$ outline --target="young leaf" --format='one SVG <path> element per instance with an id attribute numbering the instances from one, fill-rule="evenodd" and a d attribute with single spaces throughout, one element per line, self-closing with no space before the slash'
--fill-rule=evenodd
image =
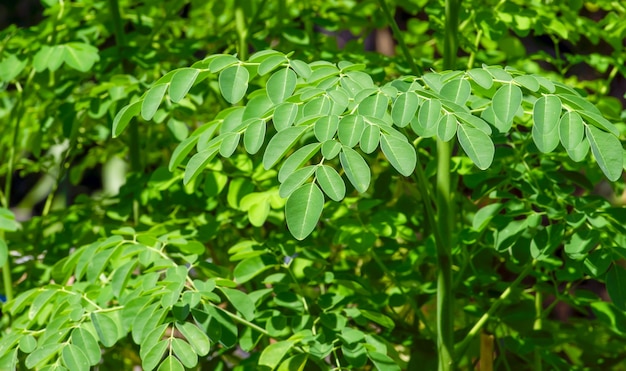
<path id="1" fill-rule="evenodd" d="M 414 147 L 408 142 L 389 135 L 382 135 L 380 144 L 383 152 L 393 167 L 400 173 L 405 176 L 410 176 L 414 170 L 416 165 L 416 153 Z"/>
<path id="2" fill-rule="evenodd" d="M 298 126 L 294 127 L 290 127 L 280 131 L 272 137 L 268 144 L 263 157 L 263 164 L 265 169 L 267 170 L 274 166 L 291 148 L 295 144 L 308 128 L 303 126 Z"/>
<path id="3" fill-rule="evenodd" d="M 317 167 L 316 172 L 316 179 L 321 188 L 328 197 L 335 201 L 339 202 L 345 197 L 346 189 L 344 181 L 334 168 L 326 165 L 322 165 Z"/>
<path id="4" fill-rule="evenodd" d="M 144 120 L 151 120 L 158 108 L 163 98 L 165 91 L 167 88 L 168 84 L 158 84 L 160 85 L 153 86 L 147 93 L 142 103 L 141 108 L 141 115 Z"/>
<path id="5" fill-rule="evenodd" d="M 141 112 L 142 102 L 143 101 L 139 100 L 122 108 L 115 117 L 113 121 L 112 128 L 112 132 L 114 138 L 120 135 L 129 123 L 131 119 Z"/>
<path id="6" fill-rule="evenodd" d="M 268 79 L 266 87 L 267 93 L 269 97 L 274 104 L 282 103 L 284 100 L 292 95 L 295 89 L 297 77 L 294 71 L 289 68 L 285 68 L 276 72 Z"/>
<path id="7" fill-rule="evenodd" d="M 169 94 L 171 100 L 175 103 L 179 102 L 186 95 L 193 85 L 200 72 L 199 70 L 192 68 L 183 68 L 174 74 L 170 83 Z"/>
<path id="8" fill-rule="evenodd" d="M 254 154 L 258 152 L 262 146 L 264 142 L 266 131 L 266 124 L 264 120 L 260 119 L 253 119 L 246 129 L 244 136 L 244 146 L 246 150 L 249 154 Z"/>
<path id="9" fill-rule="evenodd" d="M 285 215 L 288 227 L 292 235 L 298 240 L 302 240 L 308 236 L 315 228 L 322 213 L 324 202 L 324 198 L 323 194 L 319 188 L 315 183 L 308 183 L 300 187 L 291 194 L 286 203 L 285 208 Z"/>
<path id="10" fill-rule="evenodd" d="M 358 143 L 365 128 L 365 124 L 362 116 L 358 115 L 347 115 L 342 118 L 339 123 L 338 128 L 338 137 L 340 141 L 344 146 L 353 147 Z"/>
<path id="11" fill-rule="evenodd" d="M 586 125 L 586 135 L 590 145 L 593 154 L 599 166 L 609 180 L 616 181 L 621 177 L 623 169 L 624 151 L 620 141 L 617 136 L 599 129 L 596 126 Z"/>
<path id="12" fill-rule="evenodd" d="M 238 103 L 244 96 L 248 87 L 249 71 L 242 65 L 237 64 L 224 69 L 219 76 L 219 85 L 222 95 L 226 101 L 232 104 Z"/>
<path id="13" fill-rule="evenodd" d="M 368 165 L 361 155 L 351 148 L 346 146 L 342 146 L 342 150 L 339 155 L 341 164 L 346 175 L 357 191 L 361 193 L 367 191 L 371 180 L 371 173 Z"/>
<path id="14" fill-rule="evenodd" d="M 569 111 L 564 113 L 559 122 L 559 134 L 560 140 L 564 148 L 569 151 L 577 147 L 584 139 L 584 125 L 581 116 L 575 112 Z"/>
<path id="15" fill-rule="evenodd" d="M 522 92 L 520 88 L 512 84 L 503 84 L 496 92 L 493 97 L 492 106 L 495 117 L 497 119 L 495 123 L 500 132 L 505 133 L 511 128 L 514 118 L 522 102 Z"/>
<path id="16" fill-rule="evenodd" d="M 490 137 L 482 131 L 466 125 L 458 125 L 457 134 L 458 139 L 461 146 L 471 160 L 482 170 L 487 169 L 492 163 L 495 152 L 495 147 Z"/>
<path id="17" fill-rule="evenodd" d="M 403 94 L 399 95 L 393 104 L 391 115 L 393 120 L 396 125 L 400 127 L 404 127 L 408 125 L 415 116 L 419 105 L 419 98 L 415 92 L 410 91 Z"/>
<path id="18" fill-rule="evenodd" d="M 533 139 L 539 150 L 544 153 L 552 152 L 558 145 L 559 141 L 558 129 L 559 125 L 559 120 L 562 108 L 560 99 L 553 95 L 539 97 L 535 103 L 533 110 L 533 120 L 534 124 L 532 130 Z"/>

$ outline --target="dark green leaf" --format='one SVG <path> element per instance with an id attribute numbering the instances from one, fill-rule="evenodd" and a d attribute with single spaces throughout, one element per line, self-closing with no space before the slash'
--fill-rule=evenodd
<path id="1" fill-rule="evenodd" d="M 622 311 L 626 311 L 626 270 L 617 264 L 613 264 L 607 274 L 606 279 L 606 285 L 608 293 L 611 299 L 616 306 Z"/>

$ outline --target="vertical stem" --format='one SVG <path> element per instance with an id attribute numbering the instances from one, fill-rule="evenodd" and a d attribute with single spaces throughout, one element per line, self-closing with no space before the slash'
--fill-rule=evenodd
<path id="1" fill-rule="evenodd" d="M 243 1 L 237 0 L 235 7 L 235 24 L 238 37 L 239 44 L 238 49 L 238 56 L 240 60 L 246 60 L 248 55 L 248 45 L 247 41 L 248 33 L 247 26 L 245 20 L 245 13 L 243 7 Z"/>
<path id="2" fill-rule="evenodd" d="M 452 291 L 452 247 L 454 231 L 453 200 L 451 189 L 451 181 L 450 166 L 452 146 L 450 142 L 444 142 L 437 138 L 437 193 L 436 197 L 438 218 L 436 227 L 439 231 L 439 239 L 436 244 L 437 248 L 437 324 L 438 336 L 437 345 L 439 360 L 438 367 L 440 371 L 455 370 L 454 347 L 454 299 Z M 451 69 L 455 67 L 457 54 L 458 10 L 460 0 L 445 0 L 445 23 L 444 56 L 443 65 L 444 69 Z"/>
<path id="3" fill-rule="evenodd" d="M 535 321 L 533 327 L 534 330 L 542 330 L 542 325 L 543 297 L 541 292 L 535 292 Z M 542 370 L 542 364 L 541 353 L 539 349 L 535 347 L 534 356 L 534 365 L 533 370 L 540 371 Z"/>

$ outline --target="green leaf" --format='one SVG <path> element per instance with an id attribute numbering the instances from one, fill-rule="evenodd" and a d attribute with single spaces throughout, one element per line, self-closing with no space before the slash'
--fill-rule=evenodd
<path id="1" fill-rule="evenodd" d="M 302 166 L 308 161 L 319 151 L 321 144 L 319 143 L 310 143 L 297 150 L 286 159 L 280 169 L 278 174 L 278 178 L 279 182 L 283 183 L 292 173 Z"/>
<path id="2" fill-rule="evenodd" d="M 287 198 L 298 188 L 308 180 L 312 176 L 316 169 L 316 166 L 311 165 L 297 170 L 289 175 L 280 186 L 279 191 L 280 197 Z"/>
<path id="3" fill-rule="evenodd" d="M 198 77 L 200 71 L 196 69 L 192 68 L 182 68 L 175 73 L 172 77 L 170 84 L 169 91 L 169 95 L 172 102 L 176 103 L 180 101 L 189 91 Z"/>
<path id="4" fill-rule="evenodd" d="M 29 334 L 22 337 L 19 342 L 19 350 L 27 354 L 32 352 L 37 348 L 37 344 L 38 344 L 36 339 L 33 335 Z"/>
<path id="5" fill-rule="evenodd" d="M 322 142 L 321 150 L 322 156 L 326 159 L 332 159 L 334 158 L 340 153 L 341 149 L 341 145 L 338 141 L 334 140 L 328 140 L 323 143 Z"/>
<path id="6" fill-rule="evenodd" d="M 414 147 L 408 142 L 389 135 L 382 135 L 380 144 L 383 152 L 391 164 L 398 172 L 407 177 L 411 175 L 415 168 L 417 159 Z"/>
<path id="7" fill-rule="evenodd" d="M 369 167 L 366 161 L 354 150 L 346 146 L 342 146 L 342 151 L 339 155 L 340 157 L 340 161 L 346 175 L 356 190 L 362 193 L 368 190 L 371 179 L 371 175 Z"/>
<path id="8" fill-rule="evenodd" d="M 142 364 L 143 370 L 147 371 L 151 371 L 160 363 L 163 356 L 169 345 L 169 340 L 162 340 L 152 347 L 148 352 L 145 357 L 142 358 Z"/>
<path id="9" fill-rule="evenodd" d="M 533 92 L 537 92 L 540 88 L 540 84 L 536 78 L 530 75 L 519 75 L 521 76 L 517 76 L 512 80 L 516 83 L 520 85 Z"/>
<path id="10" fill-rule="evenodd" d="M 375 367 L 380 371 L 400 371 L 401 369 L 391 358 L 384 354 L 374 351 L 368 349 L 367 352 L 370 359 L 374 364 Z"/>
<path id="11" fill-rule="evenodd" d="M 235 64 L 239 63 L 239 61 L 235 56 L 229 55 L 224 54 L 222 55 L 218 55 L 213 59 L 209 65 L 209 69 L 212 73 L 216 73 L 226 68 Z"/>
<path id="12" fill-rule="evenodd" d="M 90 368 L 90 363 L 88 358 L 85 354 L 81 349 L 81 348 L 73 344 L 67 344 L 63 349 L 62 354 L 62 358 L 64 363 L 70 370 L 74 371 L 89 370 Z"/>
<path id="13" fill-rule="evenodd" d="M 0 230 L 11 231 L 15 231 L 19 228 L 20 224 L 16 220 L 14 213 L 9 209 L 0 206 Z"/>
<path id="14" fill-rule="evenodd" d="M 209 338 L 206 333 L 198 328 L 195 324 L 188 322 L 181 323 L 177 321 L 176 327 L 183 335 L 187 340 L 197 354 L 202 357 L 206 356 L 210 350 L 210 342 Z"/>
<path id="15" fill-rule="evenodd" d="M 223 293 L 236 310 L 242 314 L 245 319 L 249 321 L 253 320 L 255 316 L 254 312 L 255 306 L 253 302 L 248 295 L 241 291 L 228 288 L 224 287 L 218 287 Z"/>
<path id="16" fill-rule="evenodd" d="M 616 126 L 607 120 L 599 114 L 596 114 L 592 112 L 586 111 L 579 111 L 580 115 L 583 117 L 586 122 L 595 126 L 603 130 L 611 133 L 616 136 L 620 135 L 619 131 Z"/>
<path id="17" fill-rule="evenodd" d="M 367 124 L 364 130 L 360 139 L 360 147 L 363 152 L 369 154 L 376 150 L 379 144 L 381 131 L 378 125 Z"/>
<path id="18" fill-rule="evenodd" d="M 278 368 L 278 371 L 303 371 L 306 364 L 308 358 L 308 354 L 297 354 L 283 361 Z"/>
<path id="19" fill-rule="evenodd" d="M 590 148 L 589 141 L 582 140 L 579 144 L 579 145 L 572 149 L 566 149 L 567 152 L 571 159 L 576 162 L 580 162 L 584 160 L 586 157 L 588 153 Z"/>
<path id="20" fill-rule="evenodd" d="M 420 103 L 418 95 L 414 92 L 410 91 L 405 93 L 398 96 L 394 102 L 391 114 L 393 120 L 396 125 L 400 127 L 404 127 L 408 125 L 415 116 Z"/>
<path id="21" fill-rule="evenodd" d="M 288 62 L 284 55 L 280 54 L 278 55 L 273 55 L 263 60 L 259 65 L 258 72 L 260 76 L 263 76 L 270 72 L 283 63 Z"/>
<path id="22" fill-rule="evenodd" d="M 239 262 L 235 267 L 233 273 L 234 278 L 237 283 L 242 284 L 250 280 L 266 270 L 274 267 L 277 265 L 266 255 L 259 256 L 255 256 L 244 259 Z"/>
<path id="23" fill-rule="evenodd" d="M 305 79 L 309 79 L 312 73 L 312 70 L 310 66 L 306 63 L 300 60 L 290 60 L 289 63 L 290 67 L 299 75 Z"/>
<path id="24" fill-rule="evenodd" d="M 170 161 L 168 165 L 168 170 L 171 172 L 178 167 L 185 157 L 186 157 L 196 144 L 198 142 L 199 136 L 191 136 L 182 141 L 176 148 L 172 154 Z"/>
<path id="25" fill-rule="evenodd" d="M 170 355 L 164 359 L 159 366 L 158 370 L 156 371 L 185 371 L 185 368 L 181 363 L 175 356 L 171 355 Z M 178 340 L 174 338 L 173 340 Z"/>
<path id="26" fill-rule="evenodd" d="M 286 340 L 276 342 L 266 347 L 261 354 L 258 362 L 260 366 L 265 366 L 272 370 L 273 370 L 278 366 L 280 362 L 285 356 L 293 346 L 293 342 Z"/>
<path id="27" fill-rule="evenodd" d="M 123 131 L 129 123 L 131 119 L 140 113 L 142 106 L 142 102 L 141 100 L 125 106 L 121 109 L 115 117 L 113 121 L 112 128 L 113 138 L 118 137 Z"/>
<path id="28" fill-rule="evenodd" d="M 564 113 L 559 122 L 559 138 L 564 148 L 569 151 L 575 149 L 583 140 L 585 131 L 583 121 L 580 115 L 575 112 L 568 111 Z"/>
<path id="29" fill-rule="evenodd" d="M 446 113 L 442 116 L 437 125 L 437 132 L 438 136 L 442 141 L 447 142 L 453 139 L 455 134 L 457 130 L 457 121 L 454 115 Z"/>
<path id="30" fill-rule="evenodd" d="M 387 112 L 388 107 L 389 103 L 389 98 L 382 93 L 378 93 L 370 96 L 364 99 L 359 103 L 358 108 L 358 114 L 365 116 L 371 116 L 382 119 Z"/>
<path id="31" fill-rule="evenodd" d="M 624 151 L 620 141 L 617 136 L 599 129 L 596 126 L 586 125 L 586 135 L 591 148 L 591 150 L 599 166 L 609 180 L 616 181 L 621 177 L 623 169 Z"/>
<path id="32" fill-rule="evenodd" d="M 83 43 L 72 42 L 64 45 L 63 59 L 67 65 L 81 72 L 87 72 L 92 68 L 95 62 L 99 60 L 98 49 L 91 45 Z"/>
<path id="33" fill-rule="evenodd" d="M 475 68 L 468 71 L 468 74 L 478 85 L 487 90 L 491 88 L 493 84 L 493 77 L 488 72 L 481 68 Z"/>
<path id="34" fill-rule="evenodd" d="M 395 325 L 394 321 L 390 318 L 378 312 L 361 309 L 360 308 L 360 312 L 362 316 L 386 328 L 393 329 Z"/>
<path id="35" fill-rule="evenodd" d="M 326 165 L 322 165 L 317 167 L 316 172 L 316 176 L 317 182 L 326 195 L 333 200 L 339 202 L 345 197 L 346 189 L 344 181 L 334 168 Z"/>
<path id="36" fill-rule="evenodd" d="M 365 128 L 365 124 L 363 118 L 363 116 L 350 114 L 345 116 L 339 121 L 338 128 L 338 136 L 339 140 L 344 146 L 353 147 L 358 143 L 360 139 Z"/>
<path id="37" fill-rule="evenodd" d="M 25 366 L 30 369 L 40 366 L 44 365 L 48 360 L 56 355 L 61 349 L 65 345 L 56 343 L 50 343 L 41 346 L 31 353 L 26 358 L 25 362 Z"/>
<path id="38" fill-rule="evenodd" d="M 118 329 L 116 321 L 109 314 L 103 313 L 92 312 L 90 316 L 95 329 L 101 343 L 106 347 L 110 347 L 114 345 L 117 341 L 119 336 L 118 333 Z"/>
<path id="39" fill-rule="evenodd" d="M 500 132 L 505 133 L 511 128 L 514 118 L 520 107 L 522 100 L 522 92 L 520 88 L 512 84 L 504 84 L 495 93 L 492 100 L 492 108 L 496 119 L 495 123 Z"/>
<path id="40" fill-rule="evenodd" d="M 611 267 L 607 274 L 606 279 L 606 285 L 608 293 L 615 306 L 621 310 L 626 312 L 626 270 L 617 264 L 614 263 Z"/>
<path id="41" fill-rule="evenodd" d="M 276 72 L 268 79 L 266 87 L 267 93 L 271 101 L 275 104 L 282 103 L 287 98 L 291 96 L 295 90 L 297 77 L 295 72 L 289 68 L 285 68 Z"/>
<path id="42" fill-rule="evenodd" d="M 96 365 L 100 361 L 101 357 L 101 350 L 97 342 L 97 339 L 88 331 L 82 327 L 77 327 L 72 332 L 71 339 L 71 343 L 77 346 L 84 352 L 88 359 L 89 365 Z"/>
<path id="43" fill-rule="evenodd" d="M 227 158 L 233 154 L 237 148 L 240 140 L 241 134 L 237 132 L 230 132 L 224 134 L 220 136 L 222 139 L 219 149 L 220 155 Z"/>
<path id="44" fill-rule="evenodd" d="M 291 126 L 295 120 L 298 112 L 298 108 L 297 104 L 289 102 L 284 102 L 284 103 L 277 105 L 274 111 L 273 118 L 274 127 L 275 127 L 277 131 L 281 131 Z"/>
<path id="45" fill-rule="evenodd" d="M 324 197 L 322 192 L 315 183 L 308 183 L 300 187 L 291 194 L 286 203 L 285 210 L 285 215 L 288 227 L 292 235 L 298 240 L 302 240 L 308 236 L 315 228 L 323 210 L 324 202 Z"/>
<path id="46" fill-rule="evenodd" d="M 440 94 L 445 98 L 460 105 L 465 105 L 470 96 L 471 92 L 471 86 L 469 82 L 464 79 L 460 78 L 458 79 L 454 79 L 445 83 L 441 89 Z"/>
<path id="47" fill-rule="evenodd" d="M 495 152 L 495 147 L 490 137 L 482 131 L 466 125 L 458 125 L 457 132 L 458 139 L 461 146 L 470 159 L 482 170 L 487 169 L 491 164 L 493 160 Z"/>
<path id="48" fill-rule="evenodd" d="M 244 96 L 248 87 L 249 71 L 242 65 L 239 64 L 228 67 L 221 72 L 219 76 L 219 85 L 222 95 L 226 101 L 232 104 L 238 103 Z"/>
<path id="49" fill-rule="evenodd" d="M 268 144 L 263 157 L 263 164 L 265 169 L 267 170 L 274 166 L 295 144 L 308 128 L 303 126 L 297 126 L 295 127 L 290 127 L 280 131 L 272 137 Z"/>
<path id="50" fill-rule="evenodd" d="M 471 114 L 464 112 L 456 112 L 452 113 L 457 117 L 458 120 L 464 123 L 472 126 L 484 132 L 486 134 L 491 136 L 492 132 L 490 125 L 482 119 Z"/>
<path id="51" fill-rule="evenodd" d="M 248 126 L 244 134 L 244 146 L 246 150 L 249 154 L 255 154 L 259 151 L 262 146 L 264 142 L 266 131 L 266 122 L 261 119 L 254 119 Z"/>
<path id="52" fill-rule="evenodd" d="M 428 138 L 436 135 L 437 131 L 438 123 L 442 115 L 441 112 L 441 102 L 437 100 L 426 100 L 422 105 L 419 111 L 417 120 L 411 120 L 411 126 L 415 133 L 422 137 Z"/>
<path id="53" fill-rule="evenodd" d="M 533 124 L 532 133 L 533 139 L 539 150 L 544 153 L 552 152 L 558 145 L 559 139 L 558 129 L 560 116 L 562 108 L 560 99 L 553 95 L 541 96 L 535 103 L 533 110 Z"/>
<path id="54" fill-rule="evenodd" d="M 174 353 L 184 366 L 188 368 L 192 368 L 196 366 L 198 362 L 198 357 L 194 350 L 189 343 L 180 339 L 176 338 L 172 338 L 171 347 Z"/>
<path id="55" fill-rule="evenodd" d="M 331 115 L 327 116 L 324 116 L 317 120 L 314 125 L 314 132 L 316 137 L 318 141 L 323 142 L 327 140 L 333 139 L 338 129 L 339 121 L 339 117 L 335 115 Z"/>
<path id="56" fill-rule="evenodd" d="M 160 85 L 153 86 L 147 93 L 142 103 L 141 108 L 141 115 L 143 119 L 147 121 L 152 119 L 157 110 L 158 109 L 168 85 L 166 84 L 158 84 Z"/>
<path id="57" fill-rule="evenodd" d="M 206 150 L 196 153 L 189 161 L 186 167 L 184 175 L 183 182 L 186 185 L 195 179 L 206 167 L 214 158 L 218 152 L 219 147 L 214 146 L 206 149 Z"/>

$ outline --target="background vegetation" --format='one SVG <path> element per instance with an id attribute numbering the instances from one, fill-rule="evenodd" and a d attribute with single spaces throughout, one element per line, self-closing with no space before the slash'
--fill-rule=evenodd
<path id="1" fill-rule="evenodd" d="M 20 20 L 6 19 L 0 35 L 0 202 L 0 261 L 3 273 L 0 369 L 157 369 L 462 369 L 625 369 L 626 247 L 623 168 L 626 8 L 618 2 L 548 1 L 256 1 L 45 1 Z M 382 120 L 375 143 L 314 123 L 331 110 L 314 99 L 344 88 L 347 110 Z M 297 106 L 299 124 L 312 116 L 310 135 L 271 143 L 290 102 Z M 483 117 L 483 131 L 458 118 L 453 126 L 438 123 L 444 117 Z M 540 116 L 536 107 L 554 103 L 558 97 L 559 109 Z M 334 148 L 309 147 L 327 139 L 340 144 Z M 252 120 L 272 117 L 255 126 L 257 135 L 247 134 Z M 313 204 L 322 216 L 305 218 Z M 305 209 L 290 208 L 285 195 Z M 334 93 L 333 108 L 344 97 Z"/>

